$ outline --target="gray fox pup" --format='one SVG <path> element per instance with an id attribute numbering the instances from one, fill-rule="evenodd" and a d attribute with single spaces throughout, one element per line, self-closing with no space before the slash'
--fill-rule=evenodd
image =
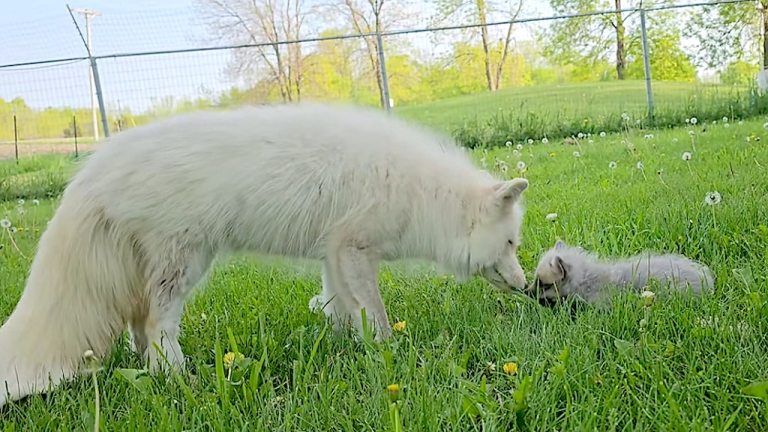
<path id="1" fill-rule="evenodd" d="M 528 287 L 529 295 L 535 295 L 541 304 L 551 306 L 559 300 L 569 298 L 578 298 L 590 304 L 602 304 L 607 301 L 610 287 L 638 292 L 652 279 L 662 283 L 669 283 L 674 289 L 685 290 L 689 287 L 696 296 L 715 285 L 712 271 L 706 266 L 681 255 L 673 254 L 655 255 L 647 252 L 626 259 L 612 260 L 603 260 L 579 247 L 569 246 L 559 239 L 553 248 L 547 251 L 540 260 L 536 269 L 534 282 Z"/>

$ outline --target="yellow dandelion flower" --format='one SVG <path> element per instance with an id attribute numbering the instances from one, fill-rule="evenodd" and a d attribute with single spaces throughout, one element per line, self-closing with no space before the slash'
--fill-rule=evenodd
<path id="1" fill-rule="evenodd" d="M 389 385 L 386 388 L 389 394 L 390 399 L 393 403 L 397 400 L 401 389 L 399 384 L 394 383 Z"/>
<path id="2" fill-rule="evenodd" d="M 503 371 L 508 374 L 513 375 L 517 373 L 518 369 L 518 364 L 514 362 L 508 362 L 503 365 Z"/>
<path id="3" fill-rule="evenodd" d="M 240 360 L 244 358 L 243 354 L 231 352 L 227 352 L 223 357 L 223 364 L 225 368 L 230 369 L 233 367 L 234 363 L 236 360 Z"/>
<path id="4" fill-rule="evenodd" d="M 392 325 L 393 330 L 397 332 L 401 332 L 405 330 L 406 326 L 406 321 L 399 321 Z"/>

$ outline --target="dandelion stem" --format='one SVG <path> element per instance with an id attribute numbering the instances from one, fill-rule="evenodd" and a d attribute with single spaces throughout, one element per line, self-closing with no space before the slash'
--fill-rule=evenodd
<path id="1" fill-rule="evenodd" d="M 93 382 L 95 391 L 95 403 L 94 426 L 94 431 L 99 432 L 100 426 L 100 397 L 98 381 L 96 372 L 96 368 L 93 368 L 92 371 Z"/>
<path id="2" fill-rule="evenodd" d="M 11 232 L 10 233 L 10 229 L 6 228 L 6 231 L 8 235 L 13 246 L 24 259 L 28 259 L 28 258 L 20 249 L 15 241 Z"/>

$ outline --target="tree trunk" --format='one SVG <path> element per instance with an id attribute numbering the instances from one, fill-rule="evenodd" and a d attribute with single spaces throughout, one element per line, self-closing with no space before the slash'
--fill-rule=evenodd
<path id="1" fill-rule="evenodd" d="M 761 1 L 762 7 L 762 22 L 763 44 L 763 70 L 768 69 L 768 0 Z"/>
<path id="2" fill-rule="evenodd" d="M 624 80 L 626 60 L 625 45 L 625 32 L 624 19 L 620 10 L 622 6 L 621 0 L 615 0 L 616 18 L 616 23 L 615 27 L 616 33 L 616 64 L 617 80 Z"/>
<path id="3" fill-rule="evenodd" d="M 501 57 L 496 69 L 495 85 L 497 90 L 501 87 L 503 67 L 505 65 L 509 50 L 509 46 L 511 41 L 511 37 L 513 26 L 512 22 L 508 26 L 506 36 L 502 48 Z M 510 21 L 516 20 L 522 8 L 523 0 L 519 1 L 517 10 L 514 14 L 510 16 Z"/>
<path id="4" fill-rule="evenodd" d="M 496 83 L 494 82 L 491 70 L 491 62 L 489 49 L 486 13 L 486 4 L 485 0 L 476 0 L 476 4 L 481 32 L 482 45 L 484 53 L 484 64 L 488 90 L 492 92 L 496 90 Z"/>

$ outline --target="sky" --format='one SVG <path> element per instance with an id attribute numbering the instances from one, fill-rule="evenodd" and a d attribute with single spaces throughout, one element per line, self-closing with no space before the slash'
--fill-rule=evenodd
<path id="1" fill-rule="evenodd" d="M 185 48 L 204 45 L 205 31 L 195 20 L 193 0 L 134 0 L 127 2 L 100 0 L 70 1 L 71 8 L 88 8 L 97 10 L 101 15 L 94 18 L 92 28 L 93 52 L 98 55 L 129 52 Z M 193 57 L 189 55 L 137 58 L 120 60 L 108 59 L 99 61 L 99 72 L 105 97 L 114 108 L 122 102 L 146 108 L 149 94 L 194 94 L 198 83 L 219 81 L 220 69 L 227 63 L 224 53 Z M 6 7 L 0 19 L 0 64 L 7 64 L 86 56 L 85 47 L 66 8 L 67 1 L 55 0 L 31 0 Z M 67 64 L 26 66 L 15 68 L 0 68 L 0 97 L 7 100 L 20 95 L 33 107 L 58 106 L 90 106 L 89 71 L 87 60 Z M 84 31 L 84 19 L 80 14 L 74 14 Z M 193 71 L 199 78 L 190 80 Z"/>

